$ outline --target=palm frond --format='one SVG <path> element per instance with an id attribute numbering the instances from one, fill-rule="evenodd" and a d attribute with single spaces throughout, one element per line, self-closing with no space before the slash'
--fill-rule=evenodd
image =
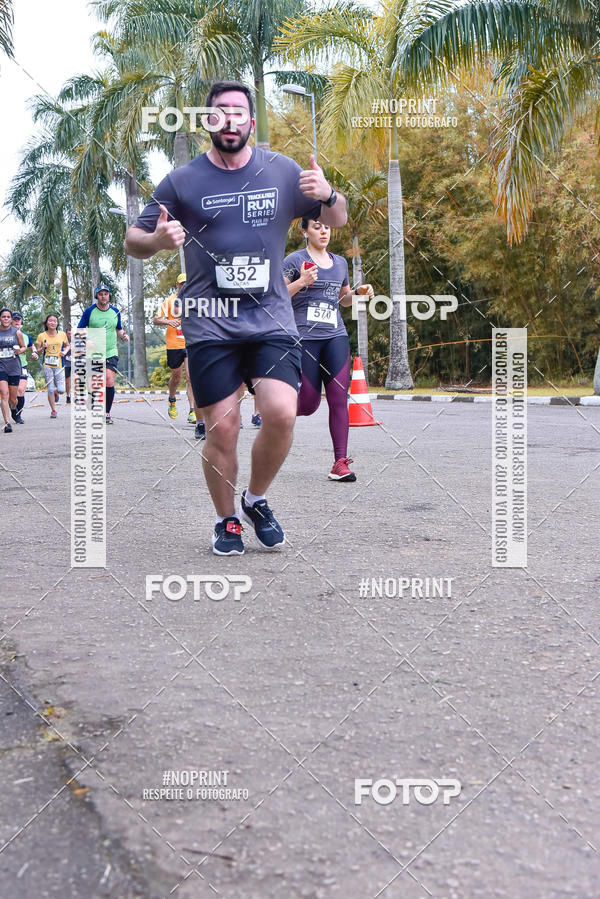
<path id="1" fill-rule="evenodd" d="M 342 59 L 354 65 L 363 64 L 370 60 L 372 64 L 378 64 L 377 60 L 381 58 L 382 47 L 377 45 L 374 25 L 376 18 L 372 12 L 364 7 L 352 2 L 342 2 L 331 8 L 315 15 L 303 15 L 283 23 L 280 35 L 274 42 L 274 50 L 291 63 L 307 62 L 314 68 L 319 65 Z"/>
<path id="2" fill-rule="evenodd" d="M 491 137 L 490 158 L 499 175 L 496 199 L 497 211 L 506 219 L 509 244 L 520 241 L 526 234 L 536 185 L 542 172 L 547 169 L 547 160 L 559 148 L 566 131 L 576 116 L 588 107 L 590 90 L 597 85 L 597 72 L 595 63 L 583 60 L 546 71 L 531 70 L 505 107 L 501 120 Z"/>
<path id="3" fill-rule="evenodd" d="M 407 46 L 399 45 L 399 53 L 392 62 L 392 68 L 404 81 L 415 85 L 448 84 L 454 81 L 459 73 L 481 64 L 487 58 L 503 59 L 518 50 L 533 64 L 541 66 L 544 59 L 556 58 L 566 53 L 585 52 L 589 45 L 589 29 L 581 28 L 578 23 L 559 22 L 549 14 L 542 4 L 523 0 L 474 0 L 444 15 L 423 30 L 419 37 Z"/>

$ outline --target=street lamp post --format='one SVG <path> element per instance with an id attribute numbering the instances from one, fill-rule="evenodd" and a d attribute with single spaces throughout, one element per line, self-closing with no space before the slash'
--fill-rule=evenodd
<path id="1" fill-rule="evenodd" d="M 132 332 L 131 327 L 131 299 L 130 276 L 130 262 L 128 254 L 126 260 L 127 295 L 127 308 L 128 332 L 130 339 L 127 343 L 127 376 L 128 384 L 131 384 L 131 336 Z M 108 210 L 112 213 L 127 217 L 127 213 L 121 209 L 116 207 L 112 207 Z"/>
<path id="2" fill-rule="evenodd" d="M 300 85 L 294 84 L 287 84 L 282 86 L 283 92 L 290 94 L 309 97 L 311 98 L 313 135 L 313 146 L 315 162 L 317 161 L 317 148 L 316 125 L 315 98 L 313 92 L 310 92 Z"/>

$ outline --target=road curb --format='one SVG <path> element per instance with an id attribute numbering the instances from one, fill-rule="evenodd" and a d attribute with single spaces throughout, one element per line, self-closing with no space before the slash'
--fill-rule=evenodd
<path id="1" fill-rule="evenodd" d="M 472 395 L 438 394 L 432 395 L 406 394 L 388 394 L 368 393 L 369 400 L 406 401 L 448 403 L 491 403 L 494 398 L 490 395 Z M 557 395 L 555 396 L 527 396 L 527 403 L 533 405 L 582 406 L 600 406 L 600 396 L 576 396 L 570 397 Z M 162 396 L 167 397 L 167 391 L 161 390 L 145 390 L 137 392 L 122 388 L 117 388 L 115 394 L 124 394 L 141 398 L 148 396 Z M 179 391 L 176 396 L 181 397 L 186 396 L 186 391 Z"/>
<path id="2" fill-rule="evenodd" d="M 445 395 L 441 394 L 431 395 L 424 395 L 412 394 L 408 395 L 394 394 L 383 394 L 369 393 L 369 400 L 416 401 L 446 403 L 491 403 L 494 398 L 490 395 Z M 527 396 L 526 400 L 528 404 L 535 405 L 581 406 L 600 406 L 600 396 L 577 396 L 569 397 L 559 395 L 555 396 Z"/>

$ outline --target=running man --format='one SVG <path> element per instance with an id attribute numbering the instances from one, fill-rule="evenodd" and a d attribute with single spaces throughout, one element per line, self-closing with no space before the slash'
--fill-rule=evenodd
<path id="1" fill-rule="evenodd" d="M 323 384 L 329 409 L 329 428 L 333 444 L 334 464 L 328 476 L 330 480 L 356 482 L 356 475 L 349 467 L 353 460 L 347 457 L 349 422 L 347 397 L 350 380 L 350 349 L 348 336 L 338 306 L 351 306 L 353 295 L 349 287 L 348 266 L 344 258 L 326 251 L 331 237 L 330 227 L 319 220 L 303 218 L 301 224 L 307 247 L 289 254 L 284 261 L 284 272 L 302 345 L 302 383 L 298 398 L 298 416 L 310 416 L 319 408 Z M 375 296 L 371 285 L 365 285 L 368 297 Z"/>
<path id="2" fill-rule="evenodd" d="M 177 418 L 178 412 L 176 405 L 176 394 L 181 378 L 182 367 L 185 371 L 186 389 L 189 404 L 188 423 L 196 423 L 195 436 L 199 439 L 205 439 L 205 429 L 203 420 L 197 421 L 193 391 L 190 383 L 187 354 L 181 323 L 181 304 L 180 295 L 185 291 L 186 274 L 180 274 L 177 278 L 177 292 L 171 295 L 161 303 L 156 314 L 153 319 L 154 324 L 166 327 L 166 338 L 167 364 L 171 372 L 168 387 L 169 402 L 168 415 L 173 419 Z"/>
<path id="3" fill-rule="evenodd" d="M 110 414 L 115 394 L 115 374 L 118 370 L 118 359 L 117 336 L 127 344 L 130 339 L 122 327 L 120 310 L 115 306 L 110 304 L 110 289 L 104 284 L 99 284 L 95 291 L 95 303 L 85 309 L 78 324 L 78 328 L 106 328 L 106 407 L 106 425 L 112 425 L 113 421 Z"/>
<path id="4" fill-rule="evenodd" d="M 57 396 L 65 393 L 64 357 L 69 348 L 66 332 L 58 330 L 59 319 L 55 313 L 49 313 L 46 318 L 44 324 L 44 331 L 39 333 L 36 339 L 36 352 L 43 352 L 43 369 L 47 390 L 47 396 L 51 411 L 50 415 L 51 419 L 56 419 L 57 415 L 56 406 Z"/>
<path id="5" fill-rule="evenodd" d="M 18 311 L 12 311 L 12 325 L 20 331 L 24 339 L 25 352 L 19 355 L 21 366 L 21 372 L 19 385 L 17 393 L 17 400 L 16 407 L 10 411 L 14 422 L 21 424 L 25 423 L 21 414 L 25 404 L 25 396 L 29 372 L 26 351 L 33 347 L 32 352 L 32 358 L 36 361 L 39 357 L 35 349 L 35 345 L 31 336 L 22 330 L 23 316 Z"/>
<path id="6" fill-rule="evenodd" d="M 172 171 L 156 188 L 153 199 L 127 233 L 125 251 L 144 260 L 164 249 L 175 250 L 184 244 L 187 281 L 182 323 L 188 353 L 190 377 L 198 405 L 203 409 L 207 435 L 202 467 L 216 512 L 216 526 L 212 537 L 213 551 L 218 555 L 243 554 L 241 519 L 253 526 L 260 546 L 270 549 L 284 543 L 284 533 L 264 497 L 287 455 L 292 442 L 301 372 L 297 332 L 282 267 L 287 233 L 292 219 L 306 215 L 334 226 L 343 226 L 347 219 L 345 200 L 332 189 L 312 156 L 305 172 L 290 157 L 246 145 L 254 127 L 252 95 L 247 87 L 237 82 L 217 82 L 211 86 L 205 105 L 221 110 L 210 121 L 221 130 L 210 132 L 211 148 L 187 164 Z M 255 392 L 263 422 L 252 447 L 250 485 L 242 493 L 239 512 L 235 507 L 235 485 L 238 471 L 237 444 L 240 427 L 240 401 L 245 381 Z"/>

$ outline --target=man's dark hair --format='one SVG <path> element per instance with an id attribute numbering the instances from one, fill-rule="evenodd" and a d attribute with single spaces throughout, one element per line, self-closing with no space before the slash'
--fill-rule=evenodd
<path id="1" fill-rule="evenodd" d="M 206 99 L 205 106 L 211 107 L 215 98 L 227 91 L 237 91 L 241 92 L 247 97 L 249 106 L 250 118 L 254 118 L 254 107 L 252 94 L 248 87 L 241 83 L 236 81 L 217 81 L 212 84 Z"/>

